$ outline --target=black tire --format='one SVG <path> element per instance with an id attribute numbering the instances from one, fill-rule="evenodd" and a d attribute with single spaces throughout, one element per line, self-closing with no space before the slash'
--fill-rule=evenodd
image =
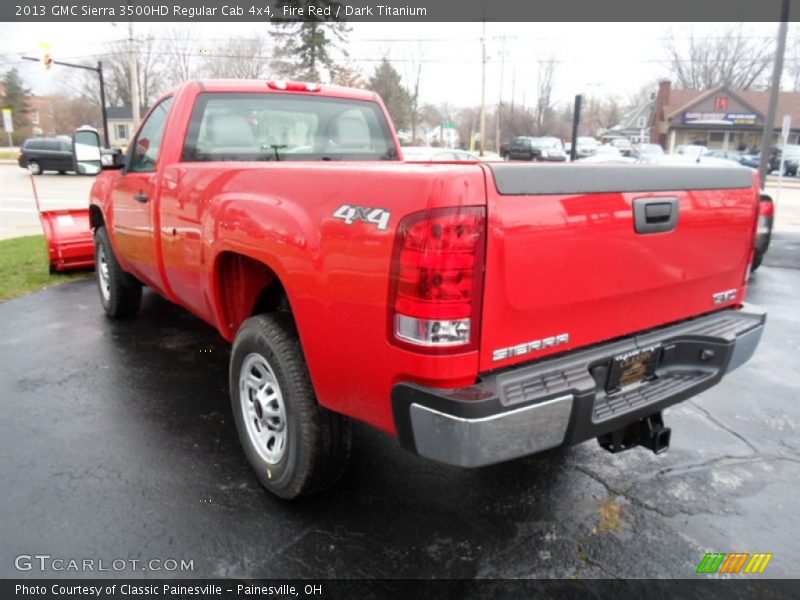
<path id="1" fill-rule="evenodd" d="M 235 423 L 243 449 L 260 482 L 272 493 L 284 499 L 293 499 L 324 490 L 338 481 L 346 469 L 352 445 L 352 429 L 349 420 L 320 406 L 316 399 L 297 333 L 290 312 L 275 312 L 251 317 L 242 325 L 234 341 L 230 365 L 230 394 Z M 286 431 L 280 455 L 270 462 L 256 444 L 261 440 L 256 437 L 261 430 L 257 423 L 251 426 L 244 421 L 251 418 L 257 421 L 266 411 L 258 408 L 254 398 L 257 392 L 243 381 L 249 366 L 255 361 L 257 374 L 259 358 L 265 360 L 278 387 L 279 400 L 283 403 L 285 422 L 281 428 L 279 419 L 273 423 L 275 430 Z M 253 406 L 253 412 L 245 415 L 247 401 Z M 275 393 L 271 383 L 260 389 Z M 267 440 L 265 447 L 267 452 L 271 451 Z M 279 407 L 274 405 L 272 414 Z"/>
<path id="2" fill-rule="evenodd" d="M 753 272 L 758 269 L 761 265 L 762 264 L 764 255 L 756 253 L 751 267 L 751 272 Z"/>
<path id="3" fill-rule="evenodd" d="M 41 175 L 43 172 L 40 165 L 37 161 L 29 161 L 28 165 L 30 172 L 34 175 Z"/>
<path id="4" fill-rule="evenodd" d="M 98 289 L 103 309 L 110 318 L 117 319 L 133 318 L 137 313 L 141 304 L 142 292 L 142 284 L 136 278 L 122 270 L 115 256 L 106 228 L 102 226 L 97 229 L 95 236 L 95 266 Z M 103 261 L 105 261 L 105 268 L 107 288 L 104 293 L 104 285 L 103 278 L 104 268 Z"/>

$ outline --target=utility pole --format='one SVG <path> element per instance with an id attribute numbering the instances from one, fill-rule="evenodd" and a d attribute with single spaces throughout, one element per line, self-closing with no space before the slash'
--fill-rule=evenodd
<path id="1" fill-rule="evenodd" d="M 129 21 L 128 34 L 129 65 L 131 84 L 130 89 L 132 113 L 133 125 L 133 129 L 137 130 L 140 120 L 139 84 L 138 81 L 138 55 L 133 28 L 133 20 Z"/>
<path id="2" fill-rule="evenodd" d="M 502 108 L 502 98 L 504 75 L 505 49 L 505 35 L 502 38 L 501 63 L 501 67 L 500 82 L 498 98 L 498 103 L 495 122 L 495 151 L 499 153 L 500 143 L 501 143 L 500 138 L 501 114 Z"/>
<path id="3" fill-rule="evenodd" d="M 97 73 L 99 77 L 100 91 L 101 114 L 102 114 L 104 136 L 105 148 L 111 148 L 110 142 L 108 123 L 106 102 L 104 80 L 102 62 L 98 60 L 97 69 Z"/>
<path id="4" fill-rule="evenodd" d="M 484 14 L 483 26 L 481 39 L 482 51 L 482 77 L 481 98 L 480 121 L 480 146 L 479 155 L 484 157 L 485 145 L 486 122 L 485 103 L 486 81 L 486 29 L 485 12 Z"/>
<path id="5" fill-rule="evenodd" d="M 777 110 L 777 104 L 780 86 L 786 42 L 787 26 L 789 15 L 789 0 L 782 0 L 781 17 L 777 40 L 777 47 L 773 69 L 768 112 L 762 135 L 761 152 L 759 171 L 762 190 L 765 186 L 767 173 L 767 165 Z"/>
<path id="6" fill-rule="evenodd" d="M 512 121 L 514 116 L 515 100 L 515 91 L 516 69 L 516 65 L 514 65 L 512 71 L 512 86 L 511 103 L 510 110 Z"/>
<path id="7" fill-rule="evenodd" d="M 578 130 L 580 122 L 583 96 L 579 94 L 575 96 L 572 133 L 572 141 L 570 151 L 570 161 L 576 161 L 577 144 Z"/>

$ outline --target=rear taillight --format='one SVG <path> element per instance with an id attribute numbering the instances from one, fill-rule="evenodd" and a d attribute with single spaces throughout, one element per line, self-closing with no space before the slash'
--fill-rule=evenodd
<path id="1" fill-rule="evenodd" d="M 761 195 L 759 203 L 759 217 L 774 217 L 774 204 L 772 200 L 769 196 Z"/>
<path id="2" fill-rule="evenodd" d="M 398 225 L 393 258 L 389 305 L 389 338 L 392 343 L 415 351 L 440 354 L 463 352 L 477 349 L 480 321 L 486 229 L 485 209 L 481 207 L 452 207 L 418 212 L 407 216 Z"/>

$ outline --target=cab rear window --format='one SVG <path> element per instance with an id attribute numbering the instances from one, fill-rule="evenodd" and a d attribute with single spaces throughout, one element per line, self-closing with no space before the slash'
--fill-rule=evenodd
<path id="1" fill-rule="evenodd" d="M 397 160 L 396 152 L 389 126 L 378 104 L 371 102 L 295 94 L 249 93 L 203 93 L 198 98 L 193 112 L 182 155 L 183 162 L 214 161 L 282 161 L 369 160 Z"/>

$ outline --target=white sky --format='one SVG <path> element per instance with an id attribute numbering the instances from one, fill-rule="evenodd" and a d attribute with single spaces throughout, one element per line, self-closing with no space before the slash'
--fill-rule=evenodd
<path id="1" fill-rule="evenodd" d="M 487 23 L 487 104 L 495 104 L 499 99 L 501 75 L 503 102 L 509 102 L 513 91 L 516 102 L 530 104 L 535 99 L 538 61 L 552 56 L 558 61 L 554 91 L 556 103 L 567 102 L 580 92 L 600 97 L 615 95 L 624 100 L 644 85 L 669 74 L 664 50 L 664 39 L 671 31 L 679 41 L 684 41 L 692 31 L 698 35 L 720 33 L 731 23 Z M 352 61 L 368 75 L 383 55 L 391 59 L 407 83 L 413 79 L 418 61 L 422 59 L 420 92 L 422 103 L 449 103 L 455 107 L 480 104 L 481 76 L 481 23 L 353 23 L 348 48 Z M 106 42 L 127 38 L 127 21 L 114 25 L 107 23 L 0 23 L 0 71 L 15 66 L 35 93 L 45 94 L 57 91 L 63 80 L 65 69 L 54 68 L 47 73 L 40 64 L 18 60 L 22 54 L 41 55 L 40 44 L 49 44 L 54 59 L 72 61 L 96 58 Z M 269 25 L 245 23 L 136 23 L 137 34 L 153 30 L 157 36 L 177 27 L 189 28 L 211 50 L 231 35 L 269 35 Z M 778 30 L 776 23 L 755 23 L 742 26 L 753 36 L 773 38 Z"/>

